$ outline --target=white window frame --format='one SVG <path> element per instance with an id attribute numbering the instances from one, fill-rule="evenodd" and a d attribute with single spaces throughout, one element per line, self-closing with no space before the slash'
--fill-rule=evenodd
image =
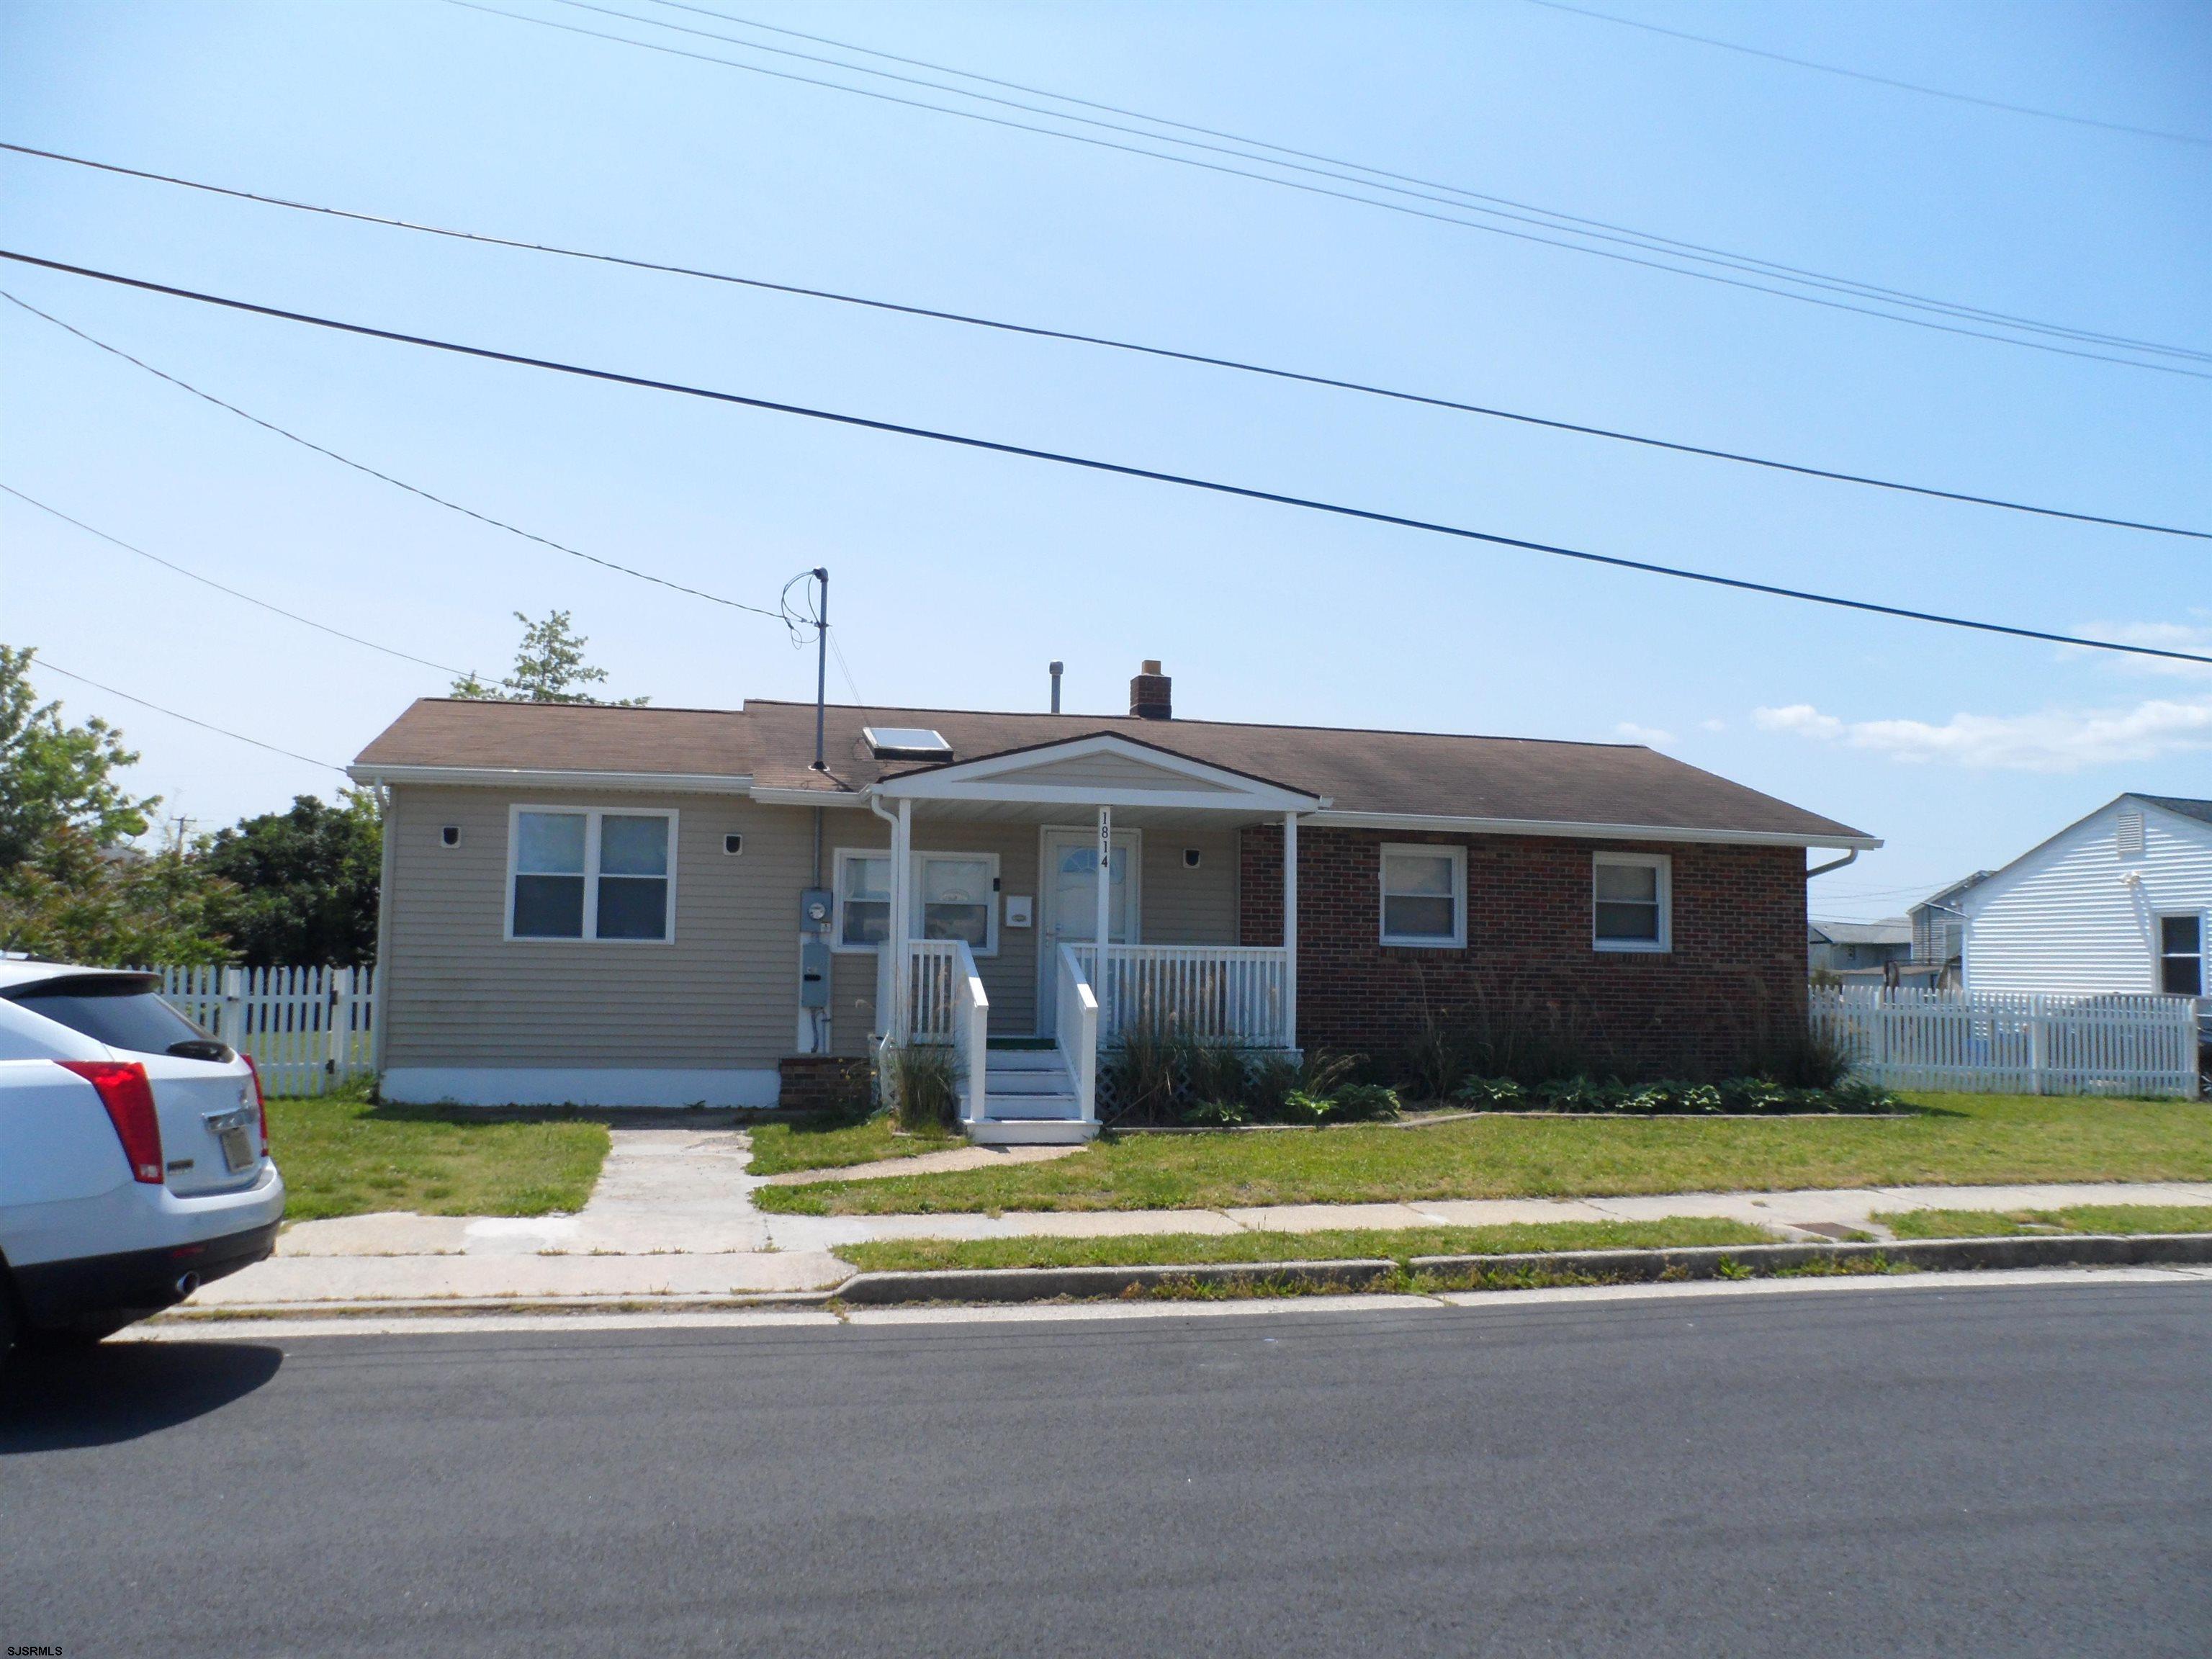
<path id="1" fill-rule="evenodd" d="M 2208 951 L 2208 934 L 2212 933 L 2212 913 L 2184 909 L 2154 911 L 2153 920 L 2152 992 L 2157 994 L 2185 994 L 2164 991 L 2164 969 L 2166 961 L 2193 957 L 2198 964 L 2199 997 L 2212 994 L 2212 976 L 2207 974 L 2208 959 L 2212 959 L 2212 951 Z M 2169 953 L 2164 948 L 2163 923 L 2169 920 L 2194 920 L 2197 928 L 2197 948 L 2195 952 Z"/>
<path id="2" fill-rule="evenodd" d="M 1383 843 L 1378 850 L 1378 937 L 1381 945 L 1399 949 L 1462 950 L 1466 948 L 1468 905 L 1467 849 L 1464 846 L 1437 843 Z M 1453 929 L 1450 938 L 1425 935 L 1407 936 L 1394 935 L 1388 931 L 1387 868 L 1389 857 L 1394 854 L 1427 857 L 1445 856 L 1452 865 Z"/>
<path id="3" fill-rule="evenodd" d="M 916 850 L 913 854 L 909 937 L 918 941 L 924 938 L 924 907 L 923 866 L 933 861 L 981 862 L 988 866 L 990 884 L 986 899 L 987 928 L 985 945 L 969 947 L 977 958 L 996 957 L 1000 949 L 1000 854 L 994 853 L 947 849 Z"/>
<path id="4" fill-rule="evenodd" d="M 1595 951 L 1660 954 L 1672 951 L 1671 854 L 1601 851 L 1593 854 L 1589 896 L 1592 947 Z M 1656 941 L 1637 939 L 1608 939 L 1597 933 L 1597 872 L 1605 866 L 1656 869 L 1658 935 Z"/>
<path id="5" fill-rule="evenodd" d="M 948 848 L 917 849 L 910 855 L 908 938 L 917 941 L 923 938 L 924 903 L 921 874 L 926 862 L 936 860 L 986 863 L 989 867 L 991 885 L 987 907 L 987 941 L 985 946 L 970 948 L 978 959 L 999 955 L 1000 934 L 1000 860 L 998 853 Z M 844 871 L 849 862 L 861 859 L 890 860 L 890 848 L 842 847 L 834 851 L 830 930 L 833 952 L 851 955 L 873 955 L 878 947 L 873 945 L 843 942 Z"/>
<path id="6" fill-rule="evenodd" d="M 878 946 L 873 944 L 848 944 L 843 941 L 845 887 L 844 872 L 848 864 L 856 860 L 874 859 L 890 864 L 891 850 L 888 846 L 874 847 L 841 847 L 835 850 L 832 871 L 832 908 L 830 933 L 833 953 L 870 957 L 878 953 Z"/>
<path id="7" fill-rule="evenodd" d="M 507 870 L 503 896 L 502 937 L 505 942 L 526 945 L 573 945 L 585 944 L 613 946 L 664 946 L 677 941 L 679 844 L 679 811 L 639 806 L 584 806 L 576 805 L 510 803 L 507 848 Z M 602 820 L 606 816 L 663 818 L 667 823 L 666 926 L 659 939 L 601 939 L 596 934 Z M 520 818 L 526 813 L 583 817 L 586 820 L 582 932 L 575 936 L 517 935 L 514 930 L 515 889 L 518 875 Z"/>

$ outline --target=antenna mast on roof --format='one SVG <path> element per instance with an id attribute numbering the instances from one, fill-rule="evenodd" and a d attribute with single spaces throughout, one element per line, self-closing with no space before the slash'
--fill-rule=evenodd
<path id="1" fill-rule="evenodd" d="M 819 583 L 816 616 L 817 635 L 817 685 L 816 745 L 812 769 L 819 773 L 826 770 L 824 731 L 826 693 L 827 600 L 829 574 L 825 568 L 816 568 L 811 573 Z"/>

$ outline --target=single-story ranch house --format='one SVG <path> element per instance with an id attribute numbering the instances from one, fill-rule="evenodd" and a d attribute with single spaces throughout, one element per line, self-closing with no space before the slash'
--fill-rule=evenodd
<path id="1" fill-rule="evenodd" d="M 1642 1063 L 1725 1071 L 1753 1034 L 1804 1022 L 1807 848 L 1878 847 L 1863 833 L 1638 746 L 1199 721 L 1174 718 L 1168 678 L 1146 662 L 1124 717 L 749 702 L 732 711 L 423 699 L 368 746 L 350 772 L 386 800 L 378 1000 L 385 1097 L 415 1102 L 765 1105 L 816 1098 L 830 1069 L 885 1041 L 951 1042 L 959 1052 L 969 1133 L 988 1140 L 1074 1139 L 1095 1133 L 1095 1057 L 1116 1032 L 1146 1019 L 1262 1048 L 1331 1048 L 1381 1055 L 1416 1036 L 1425 1015 L 1504 994 L 1571 1006 Z"/>

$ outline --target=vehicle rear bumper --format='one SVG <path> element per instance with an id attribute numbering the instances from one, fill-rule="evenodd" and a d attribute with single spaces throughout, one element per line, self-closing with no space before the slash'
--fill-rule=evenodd
<path id="1" fill-rule="evenodd" d="M 200 1284 L 226 1276 L 271 1255 L 280 1222 L 271 1221 L 248 1230 L 165 1247 L 15 1267 L 13 1275 L 27 1323 L 34 1329 L 64 1329 L 82 1319 L 121 1315 L 141 1316 L 175 1304 Z"/>

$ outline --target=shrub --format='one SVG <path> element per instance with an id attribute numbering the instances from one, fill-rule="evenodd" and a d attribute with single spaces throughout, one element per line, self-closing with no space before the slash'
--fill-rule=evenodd
<path id="1" fill-rule="evenodd" d="M 1183 1059 L 1187 1091 L 1199 1103 L 1236 1104 L 1240 1109 L 1249 1104 L 1253 1069 L 1247 1052 L 1232 1045 L 1218 1042 L 1192 1042 Z"/>
<path id="2" fill-rule="evenodd" d="M 1100 1080 L 1112 1113 L 1109 1121 L 1148 1123 L 1172 1121 L 1177 1100 L 1183 1091 L 1182 1067 L 1189 1054 L 1189 1041 L 1166 1022 L 1149 1015 L 1123 1029 L 1113 1047 L 1100 1055 Z"/>
<path id="3" fill-rule="evenodd" d="M 1287 1054 L 1278 1052 L 1261 1055 L 1249 1068 L 1246 1099 L 1255 1119 L 1263 1121 L 1285 1121 L 1284 1107 L 1288 1096 L 1300 1088 L 1303 1074 L 1302 1063 Z"/>
<path id="4" fill-rule="evenodd" d="M 1824 1035 L 1806 1029 L 1764 1036 L 1753 1045 L 1748 1058 L 1752 1071 L 1785 1086 L 1827 1090 L 1844 1081 L 1851 1068 L 1854 1056 L 1849 1048 Z"/>
<path id="5" fill-rule="evenodd" d="M 1328 1121 L 1347 1122 L 1376 1121 L 1396 1116 L 1401 1109 L 1401 1101 L 1395 1091 L 1375 1084 L 1352 1083 L 1341 1085 L 1328 1100 L 1325 1111 Z"/>
<path id="6" fill-rule="evenodd" d="M 886 1048 L 884 1054 L 884 1080 L 889 1104 L 900 1127 L 910 1132 L 950 1132 L 959 1125 L 959 1087 L 963 1077 L 957 1056 L 948 1046 L 908 1044 Z"/>
<path id="7" fill-rule="evenodd" d="M 1239 1126 L 1249 1121 L 1250 1112 L 1242 1102 L 1213 1100 L 1201 1102 L 1185 1109 L 1182 1115 L 1185 1125 L 1205 1127 L 1227 1127 Z"/>
<path id="8" fill-rule="evenodd" d="M 1327 1097 L 1314 1095 L 1301 1090 L 1292 1090 L 1285 1095 L 1279 1109 L 1279 1121 L 1291 1124 L 1317 1125 L 1326 1118 L 1331 1103 Z"/>
<path id="9" fill-rule="evenodd" d="M 1510 1077 L 1476 1077 L 1467 1078 L 1455 1091 L 1453 1097 L 1465 1104 L 1480 1109 L 1516 1109 L 1527 1103 L 1527 1097 L 1520 1083 Z"/>

